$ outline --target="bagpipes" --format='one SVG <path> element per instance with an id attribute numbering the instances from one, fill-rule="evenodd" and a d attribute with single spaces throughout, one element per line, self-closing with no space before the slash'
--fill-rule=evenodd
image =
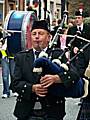
<path id="1" fill-rule="evenodd" d="M 72 97 L 74 98 L 83 97 L 81 96 L 86 97 L 88 93 L 88 81 L 84 79 L 80 78 L 79 80 L 75 81 L 68 87 L 67 87 L 62 83 L 56 83 L 49 87 L 49 92 L 54 95 L 56 96 L 65 97 Z M 77 55 L 72 58 L 70 60 L 68 64 L 68 61 L 66 64 L 64 63 L 61 64 L 61 63 L 59 59 L 55 59 L 53 60 L 52 61 L 47 58 L 39 56 L 41 57 L 39 58 L 38 58 L 35 60 L 34 65 L 33 72 L 40 74 L 42 75 L 40 76 L 43 76 L 47 74 L 54 74 L 52 75 L 56 74 L 61 73 L 61 74 L 69 71 L 69 63 L 72 62 L 78 54 L 79 54 L 86 48 L 84 46 L 84 49 L 80 50 L 79 53 L 78 52 Z M 90 44 L 90 43 L 88 44 L 89 46 Z M 41 54 L 43 54 L 42 51 Z"/>
<path id="2" fill-rule="evenodd" d="M 39 56 L 39 58 L 38 58 L 34 61 L 33 68 L 33 72 L 40 74 L 42 75 L 40 76 L 43 76 L 47 74 L 51 74 L 54 75 L 60 73 L 65 75 L 65 73 L 67 74 L 70 69 L 71 63 L 77 56 L 81 53 L 90 45 L 90 41 L 81 37 L 80 37 L 76 35 L 75 35 L 72 41 L 72 42 L 68 43 L 71 45 L 74 39 L 77 37 L 78 37 L 82 40 L 84 40 L 88 42 L 85 46 L 81 47 L 83 48 L 79 50 L 75 56 L 73 56 L 70 60 L 65 63 L 61 63 L 61 60 L 65 54 L 69 49 L 70 48 L 65 49 L 61 55 L 56 59 L 51 60 L 52 56 L 52 54 L 51 52 L 50 56 L 46 53 L 42 51 Z M 72 83 L 69 87 L 67 87 L 63 84 L 65 83 L 55 83 L 48 88 L 48 91 L 52 94 L 56 96 L 63 97 L 70 97 L 74 98 L 85 97 L 88 95 L 88 86 L 89 82 L 85 79 L 81 78 L 80 79 L 73 82 Z M 50 43 L 48 48 L 49 48 L 53 49 L 54 51 L 54 47 L 57 41 L 56 39 L 56 42 L 54 37 L 54 40 L 50 41 L 52 42 Z M 57 39 L 57 35 L 56 37 Z"/>
<path id="3" fill-rule="evenodd" d="M 55 47 L 57 44 L 58 39 L 59 35 L 59 34 L 64 33 L 62 31 L 64 30 L 62 30 L 66 20 L 67 20 L 68 11 L 64 11 L 63 18 L 60 24 L 59 25 L 57 30 L 53 38 L 49 43 L 49 46 L 47 46 L 51 49 L 55 48 Z"/>

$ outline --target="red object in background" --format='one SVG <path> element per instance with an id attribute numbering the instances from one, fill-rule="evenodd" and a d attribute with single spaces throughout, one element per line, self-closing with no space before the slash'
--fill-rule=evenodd
<path id="1" fill-rule="evenodd" d="M 84 9 L 84 4 L 82 3 L 79 4 L 79 9 L 83 9 L 82 10 Z"/>
<path id="2" fill-rule="evenodd" d="M 38 7 L 39 3 L 39 1 L 37 0 L 33 0 L 33 4 L 35 8 Z"/>
<path id="3" fill-rule="evenodd" d="M 29 49 L 32 47 L 31 40 L 31 34 L 30 30 L 31 28 L 31 24 L 28 24 L 26 30 L 26 48 Z"/>

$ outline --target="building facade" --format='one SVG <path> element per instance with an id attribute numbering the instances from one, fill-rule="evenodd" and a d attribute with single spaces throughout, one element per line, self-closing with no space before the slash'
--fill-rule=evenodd
<path id="1" fill-rule="evenodd" d="M 3 17 L 4 19 L 4 1 L 2 0 L 0 0 L 0 24 L 1 26 L 3 19 L 4 21 Z"/>
<path id="2" fill-rule="evenodd" d="M 2 25 L 4 20 L 6 16 L 10 10 L 16 10 L 16 0 L 0 0 L 0 24 Z"/>
<path id="3" fill-rule="evenodd" d="M 64 1 L 66 0 L 26 0 L 26 7 L 30 6 L 28 7 L 32 8 L 31 7 L 37 11 L 37 15 L 39 16 L 39 19 L 46 19 L 48 16 L 49 15 L 51 19 L 51 21 L 54 19 L 61 19 L 62 17 L 63 12 L 66 8 L 67 11 L 67 2 Z M 36 1 L 37 5 L 36 4 L 35 3 Z M 36 6 L 36 8 L 35 6 L 34 8 L 35 4 Z M 62 9 L 63 8 L 65 9 Z"/>
<path id="4" fill-rule="evenodd" d="M 66 0 L 0 0 L 0 22 L 1 24 L 4 20 L 6 16 L 10 10 L 17 10 L 26 11 L 28 7 L 31 7 L 37 11 L 37 15 L 39 19 L 45 19 L 49 16 L 50 16 L 51 22 L 54 18 L 57 19 L 61 19 L 62 15 L 62 9 L 61 11 L 62 7 L 62 4 L 63 6 L 62 1 L 66 2 L 64 1 Z M 68 3 L 64 3 L 65 9 L 67 9 L 66 4 Z"/>

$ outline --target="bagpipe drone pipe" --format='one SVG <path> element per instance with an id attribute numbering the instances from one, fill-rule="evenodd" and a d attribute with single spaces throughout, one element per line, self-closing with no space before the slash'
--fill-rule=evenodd
<path id="1" fill-rule="evenodd" d="M 5 30 L 1 27 L 0 26 L 0 30 L 2 30 L 3 31 L 2 36 L 0 39 L 0 42 L 2 42 L 2 46 L 5 42 L 5 41 L 7 38 L 12 36 L 13 34 L 13 32 Z"/>
<path id="2" fill-rule="evenodd" d="M 57 45 L 59 34 L 62 34 L 63 32 L 63 28 L 65 24 L 65 23 L 67 20 L 68 11 L 65 10 L 63 14 L 63 17 L 61 23 L 59 24 L 55 34 L 53 38 L 49 43 L 49 48 L 53 48 L 52 49 L 56 47 Z"/>
<path id="3" fill-rule="evenodd" d="M 65 54 L 68 49 L 65 49 L 61 55 L 56 59 L 50 60 L 48 55 L 47 54 L 46 52 L 43 56 L 43 50 L 40 54 L 39 58 L 36 59 L 33 65 L 33 72 L 41 74 L 41 76 L 43 76 L 47 74 L 51 74 L 54 75 L 59 73 L 64 74 L 62 73 L 67 73 L 70 69 L 71 64 L 74 59 L 81 53 L 85 51 L 84 50 L 90 45 L 90 42 L 89 42 L 81 48 L 77 53 L 77 54 L 70 59 L 69 62 L 63 63 L 61 63 L 61 60 L 62 58 Z M 69 87 L 67 87 L 63 84 L 65 83 L 56 83 L 52 85 L 48 88 L 48 91 L 52 94 L 56 96 L 63 97 L 70 97 L 74 98 L 85 97 L 88 95 L 88 84 L 89 84 L 87 80 L 82 78 L 80 78 L 80 79 L 73 82 L 72 83 Z"/>

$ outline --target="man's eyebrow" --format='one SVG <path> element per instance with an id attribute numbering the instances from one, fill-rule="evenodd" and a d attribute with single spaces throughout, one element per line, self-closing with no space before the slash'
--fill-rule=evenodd
<path id="1" fill-rule="evenodd" d="M 39 32 L 35 31 L 30 33 L 47 33 L 48 35 L 48 32 L 42 31 L 37 31 Z"/>

